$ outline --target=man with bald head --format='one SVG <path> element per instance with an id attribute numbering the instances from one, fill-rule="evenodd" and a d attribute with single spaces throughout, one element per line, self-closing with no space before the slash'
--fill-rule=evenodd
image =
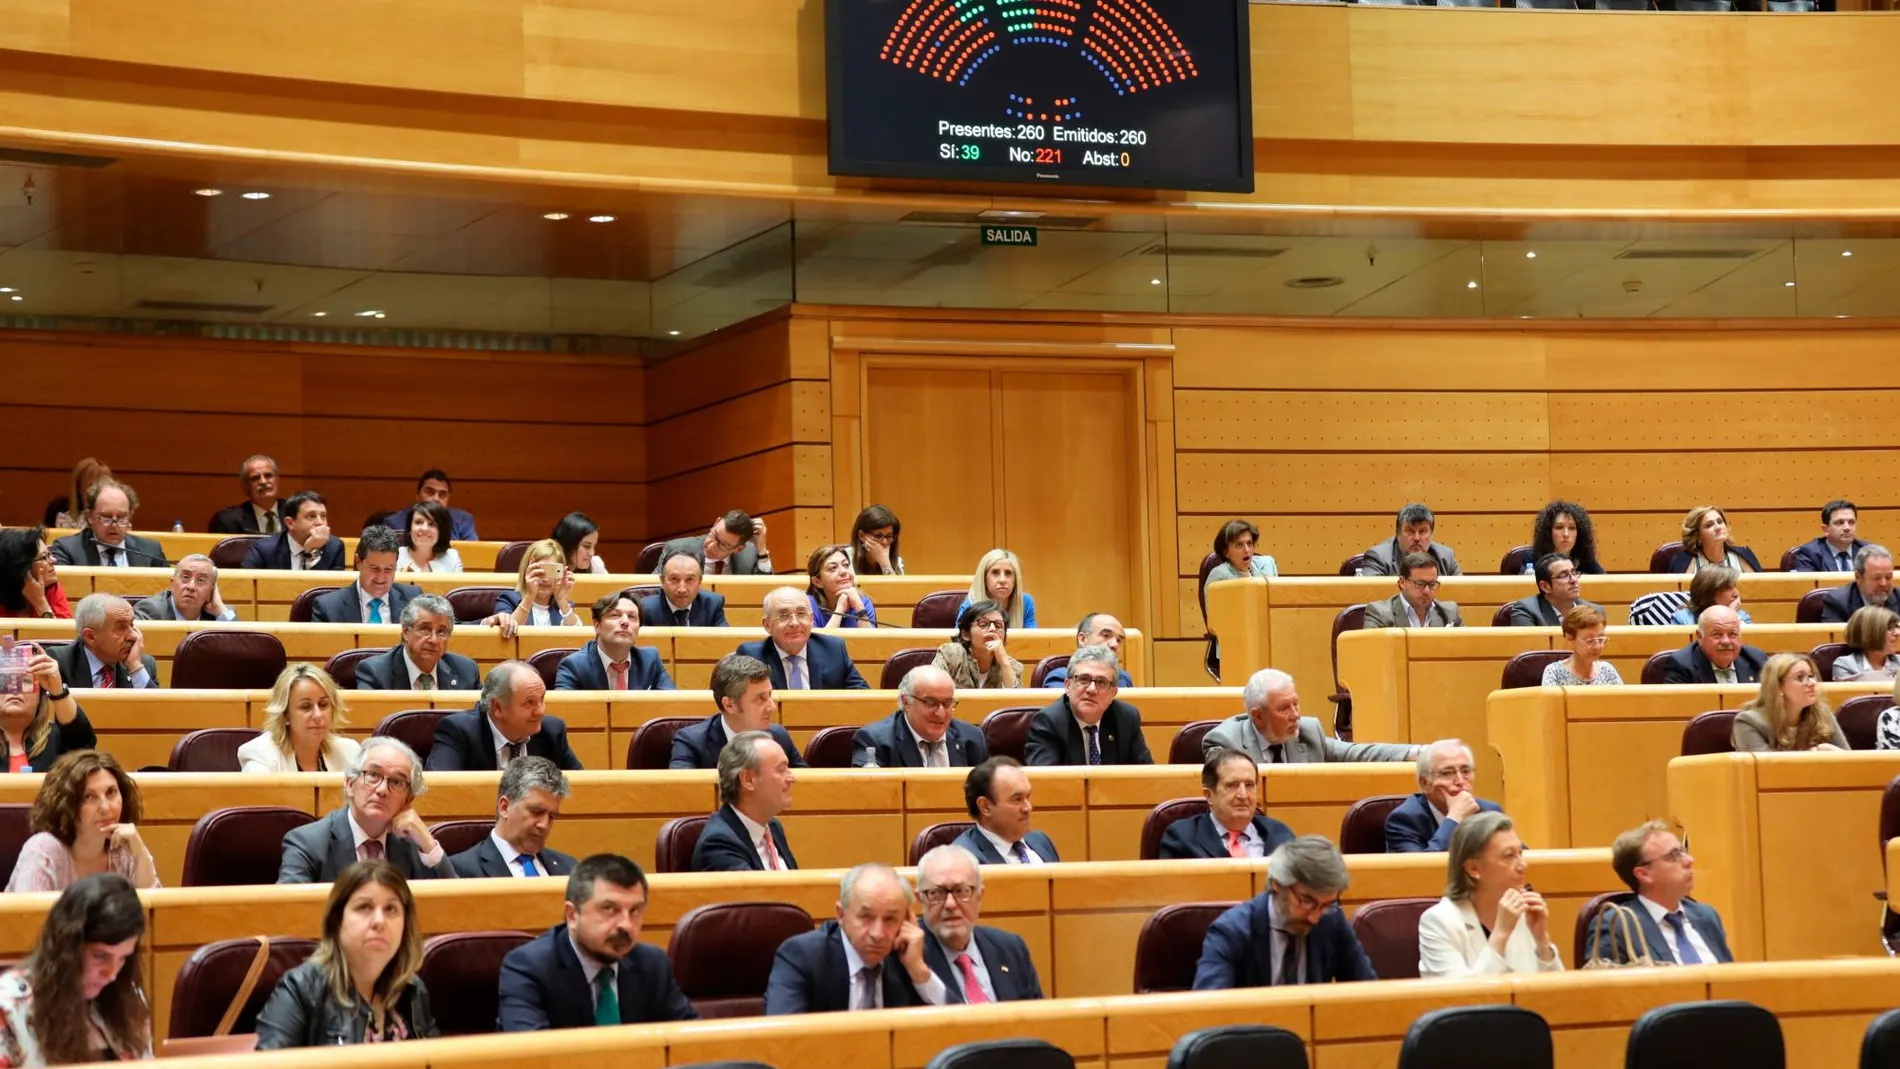
<path id="1" fill-rule="evenodd" d="M 909 884 L 894 870 L 882 864 L 863 864 L 848 871 L 841 880 L 836 918 L 814 931 L 786 939 L 776 953 L 765 996 L 765 1014 L 772 1015 L 941 1005 L 962 1001 L 925 962 L 925 934 L 914 918 L 914 900 Z"/>
<path id="2" fill-rule="evenodd" d="M 132 606 L 116 595 L 96 593 L 85 596 L 74 608 L 74 623 L 78 641 L 49 651 L 60 670 L 65 688 L 158 689 L 155 656 L 145 652 L 142 634 L 136 625 Z"/>
<path id="3" fill-rule="evenodd" d="M 1710 605 L 1699 615 L 1695 639 L 1687 646 L 1675 652 L 1665 661 L 1664 682 L 1672 684 L 1710 683 L 1757 683 L 1766 658 L 1765 652 L 1742 642 L 1742 624 L 1739 616 L 1730 605 Z"/>
<path id="4" fill-rule="evenodd" d="M 871 689 L 856 668 L 843 639 L 814 633 L 814 622 L 807 593 L 795 587 L 778 587 L 766 594 L 763 603 L 763 625 L 769 637 L 740 645 L 735 652 L 758 659 L 768 666 L 774 690 L 799 690 Z"/>
<path id="5" fill-rule="evenodd" d="M 194 553 L 182 558 L 174 568 L 170 588 L 145 598 L 134 604 L 134 614 L 137 619 L 192 621 L 215 621 L 232 622 L 238 619 L 236 611 L 223 603 L 217 585 L 218 569 L 208 556 Z"/>
<path id="6" fill-rule="evenodd" d="M 1081 619 L 1076 631 L 1077 649 L 1092 645 L 1105 647 L 1121 659 L 1126 630 L 1118 618 L 1104 612 L 1092 612 Z M 1063 687 L 1067 678 L 1068 668 L 1066 664 L 1049 671 L 1043 678 L 1043 687 Z M 1125 669 L 1118 669 L 1117 687 L 1128 688 L 1134 684 Z"/>
<path id="7" fill-rule="evenodd" d="M 1256 671 L 1244 687 L 1242 697 L 1244 712 L 1225 719 L 1205 736 L 1202 743 L 1204 759 L 1222 751 L 1241 751 L 1259 764 L 1282 764 L 1412 760 L 1418 748 L 1407 744 L 1367 743 L 1351 744 L 1326 736 L 1318 718 L 1303 717 L 1294 679 L 1285 672 L 1269 668 Z"/>
<path id="8" fill-rule="evenodd" d="M 917 891 L 923 907 L 927 963 L 951 991 L 960 995 L 963 1003 L 976 1004 L 1044 998 L 1037 973 L 1024 940 L 1014 933 L 978 925 L 984 885 L 977 859 L 967 850 L 957 845 L 940 845 L 925 853 L 917 864 Z"/>
<path id="9" fill-rule="evenodd" d="M 522 756 L 546 757 L 563 770 L 579 770 L 583 767 L 569 745 L 564 720 L 545 712 L 545 684 L 538 671 L 524 661 L 508 660 L 491 670 L 483 685 L 480 699 L 473 710 L 449 714 L 438 721 L 426 767 L 430 771 L 495 771 L 505 768 L 510 761 Z"/>
<path id="10" fill-rule="evenodd" d="M 912 668 L 899 684 L 899 710 L 891 716 L 858 729 L 853 738 L 852 767 L 917 768 L 969 768 L 980 764 L 989 757 L 986 740 L 978 726 L 956 719 L 954 713 L 957 703 L 954 682 L 948 673 L 932 664 Z"/>

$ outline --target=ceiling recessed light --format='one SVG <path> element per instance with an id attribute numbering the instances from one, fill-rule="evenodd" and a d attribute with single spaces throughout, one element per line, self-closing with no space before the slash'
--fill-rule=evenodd
<path id="1" fill-rule="evenodd" d="M 679 336 L 681 332 L 678 330 L 671 330 L 667 332 L 669 336 Z"/>
<path id="2" fill-rule="evenodd" d="M 1845 314 L 1839 314 L 1834 316 L 1834 318 L 1843 319 L 1849 318 L 1852 316 Z"/>
<path id="3" fill-rule="evenodd" d="M 379 310 L 372 309 L 360 311 L 354 314 L 359 317 L 376 317 L 383 313 Z"/>
<path id="4" fill-rule="evenodd" d="M 201 188 L 194 191 L 195 195 L 203 197 L 213 197 L 221 195 L 223 190 L 214 188 Z"/>
<path id="5" fill-rule="evenodd" d="M 1478 288 L 1479 284 L 1476 280 L 1467 281 L 1467 289 L 1474 289 Z"/>
<path id="6" fill-rule="evenodd" d="M 1527 251 L 1525 255 L 1527 259 L 1534 259 L 1537 257 L 1537 253 L 1533 250 L 1531 251 Z"/>
<path id="7" fill-rule="evenodd" d="M 243 199 L 256 200 L 265 200 L 271 197 L 271 193 L 260 191 L 250 191 L 242 194 Z"/>
<path id="8" fill-rule="evenodd" d="M 1784 287 L 1793 287 L 1797 284 L 1793 281 L 1788 281 L 1784 283 Z"/>
<path id="9" fill-rule="evenodd" d="M 314 317 L 324 317 L 328 315 L 327 311 L 318 311 L 311 313 Z"/>
<path id="10" fill-rule="evenodd" d="M 0 293 L 11 293 L 15 292 L 15 288 L 11 287 L 0 287 Z"/>
<path id="11" fill-rule="evenodd" d="M 380 311 L 376 313 L 374 317 L 380 320 L 386 318 L 386 314 Z"/>
<path id="12" fill-rule="evenodd" d="M 1852 257 L 1853 254 L 1851 250 L 1843 250 L 1841 254 L 1842 257 Z"/>
<path id="13" fill-rule="evenodd" d="M 544 213 L 543 218 L 550 221 L 560 221 L 569 218 L 569 213 L 556 211 L 552 212 Z"/>
<path id="14" fill-rule="evenodd" d="M 23 296 L 17 294 L 11 296 L 10 300 L 15 301 L 22 301 L 24 300 Z"/>
<path id="15" fill-rule="evenodd" d="M 595 223 L 610 223 L 615 221 L 615 216 L 608 214 L 594 215 L 589 217 L 589 221 Z"/>
<path id="16" fill-rule="evenodd" d="M 1162 279 L 1156 278 L 1151 279 L 1151 285 L 1157 285 L 1157 286 L 1162 284 Z"/>

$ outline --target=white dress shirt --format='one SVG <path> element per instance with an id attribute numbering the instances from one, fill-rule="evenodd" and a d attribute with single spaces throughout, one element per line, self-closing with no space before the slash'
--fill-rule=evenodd
<path id="1" fill-rule="evenodd" d="M 426 676 L 431 684 L 431 689 L 439 689 L 440 681 L 435 671 L 425 672 L 416 665 L 405 646 L 402 656 L 405 669 L 406 677 L 412 690 L 423 690 L 418 684 L 419 679 Z M 438 660 L 438 670 L 440 664 Z"/>
<path id="2" fill-rule="evenodd" d="M 253 513 L 258 532 L 267 535 L 278 533 L 281 529 L 281 521 L 274 509 L 259 508 L 252 502 L 249 506 Z"/>
<path id="3" fill-rule="evenodd" d="M 858 993 L 858 976 L 865 964 L 841 927 L 839 933 L 847 963 L 848 1005 L 853 1009 L 857 1009 Z M 928 981 L 920 985 L 914 985 L 920 998 L 929 1005 L 942 1006 L 947 1003 L 947 989 L 941 978 L 932 970 Z M 884 970 L 896 969 L 901 971 L 905 969 L 899 955 L 894 951 L 884 958 L 881 964 Z M 880 975 L 879 982 L 873 985 L 873 995 L 876 1008 L 884 1008 L 883 988 Z"/>
<path id="4" fill-rule="evenodd" d="M 353 836 L 354 852 L 361 860 L 363 844 L 373 838 L 356 822 L 353 810 L 346 809 L 346 817 Z M 441 863 L 445 855 L 445 850 L 441 842 L 437 841 L 432 851 L 421 853 L 418 847 L 421 862 L 425 867 L 434 868 Z M 383 836 L 374 838 L 383 845 L 383 860 L 389 860 L 388 835 L 387 830 Z"/>
<path id="5" fill-rule="evenodd" d="M 491 717 L 488 721 L 492 736 L 496 741 L 495 749 L 496 767 L 500 770 L 508 765 L 507 750 L 510 744 Z M 523 739 L 523 755 L 527 754 L 526 745 L 528 740 Z"/>
<path id="6" fill-rule="evenodd" d="M 547 607 L 530 603 L 528 624 L 535 626 L 560 626 L 565 615 L 556 611 L 551 601 Z"/>
<path id="7" fill-rule="evenodd" d="M 1659 929 L 1667 946 L 1677 963 L 1682 962 L 1675 927 L 1664 920 L 1665 916 L 1671 911 L 1655 901 L 1639 895 L 1638 900 Z M 1701 963 L 1714 964 L 1719 962 L 1719 958 L 1698 932 L 1693 922 L 1685 913 L 1683 930 L 1700 959 Z"/>
<path id="8" fill-rule="evenodd" d="M 155 679 L 142 662 L 136 670 L 129 670 L 129 684 L 133 689 L 155 689 L 158 685 Z M 89 670 L 88 681 L 80 686 L 97 688 L 101 670 L 107 665 L 94 655 L 91 649 L 81 644 L 88 662 Z"/>
<path id="9" fill-rule="evenodd" d="M 735 807 L 733 811 L 746 829 L 751 842 L 767 871 L 787 871 L 783 852 L 778 850 L 776 841 L 774 841 L 772 852 L 768 854 L 764 843 L 770 832 L 769 827 L 755 822 Z M 847 941 L 847 954 L 851 952 Z"/>
<path id="10" fill-rule="evenodd" d="M 1024 852 L 1027 856 L 1027 862 L 1019 858 L 1013 853 L 1015 844 L 1005 840 L 980 824 L 976 824 L 976 830 L 987 839 L 1003 858 L 1005 864 L 1016 865 L 1039 865 L 1048 863 L 1034 850 L 1024 845 Z"/>
<path id="11" fill-rule="evenodd" d="M 520 859 L 524 856 L 496 832 L 491 831 L 490 838 L 508 869 L 510 877 L 523 877 L 527 876 L 520 864 Z M 549 875 L 542 867 L 539 858 L 534 859 L 538 875 Z"/>
<path id="12" fill-rule="evenodd" d="M 381 623 L 392 624 L 401 622 L 392 616 L 392 604 L 387 593 L 380 597 L 372 597 L 358 584 L 353 587 L 358 592 L 360 620 L 367 624 L 371 619 L 370 608 L 372 604 L 380 604 Z"/>

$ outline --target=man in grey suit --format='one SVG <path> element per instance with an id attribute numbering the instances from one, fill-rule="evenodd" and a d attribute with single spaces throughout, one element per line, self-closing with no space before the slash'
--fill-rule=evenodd
<path id="1" fill-rule="evenodd" d="M 1406 556 L 1415 553 L 1424 553 L 1431 557 L 1442 576 L 1460 576 L 1462 572 L 1452 547 L 1434 542 L 1435 516 L 1430 508 L 1421 503 L 1409 503 L 1401 510 L 1396 517 L 1394 538 L 1368 548 L 1355 573 L 1360 576 L 1387 576 L 1399 574 L 1398 568 Z"/>
<path id="2" fill-rule="evenodd" d="M 321 819 L 285 834 L 278 883 L 331 883 L 341 871 L 359 860 L 385 859 L 398 868 L 407 879 L 455 878 L 458 873 L 413 806 L 413 800 L 426 792 L 421 761 L 407 745 L 391 737 L 375 736 L 366 741 L 344 767 L 345 804 Z"/>
<path id="3" fill-rule="evenodd" d="M 1580 597 L 1580 572 L 1568 556 L 1558 553 L 1548 553 L 1534 563 L 1534 574 L 1539 593 L 1513 602 L 1509 619 L 1509 626 L 1561 626 L 1564 614 L 1581 603 L 1602 612 L 1602 607 Z"/>
<path id="4" fill-rule="evenodd" d="M 1371 602 L 1367 606 L 1363 625 L 1365 629 L 1396 627 L 1462 627 L 1463 623 L 1456 603 L 1437 601 L 1436 594 L 1440 585 L 1440 573 L 1436 560 L 1423 552 L 1407 554 L 1400 564 L 1399 593 L 1384 601 Z"/>
<path id="5" fill-rule="evenodd" d="M 695 553 L 704 559 L 704 575 L 739 575 L 772 574 L 771 554 L 766 544 L 767 529 L 763 520 L 749 516 L 736 508 L 719 518 L 703 538 L 690 536 L 669 541 L 662 552 L 662 558 L 676 552 Z"/>
<path id="6" fill-rule="evenodd" d="M 193 553 L 182 558 L 174 568 L 170 588 L 142 599 L 134 605 L 134 615 L 137 619 L 195 621 L 237 621 L 237 613 L 222 602 L 217 585 L 217 568 L 207 555 Z"/>
<path id="7" fill-rule="evenodd" d="M 1653 820 L 1619 835 L 1612 847 L 1612 867 L 1633 893 L 1612 898 L 1610 902 L 1633 910 L 1649 956 L 1655 963 L 1689 965 L 1733 962 L 1720 917 L 1714 909 L 1688 897 L 1694 886 L 1694 859 L 1666 822 Z M 1602 924 L 1593 924 L 1589 933 L 1585 961 L 1606 958 L 1620 964 L 1632 962 L 1637 953 L 1609 921 L 1607 913 L 1599 913 Z"/>
<path id="8" fill-rule="evenodd" d="M 457 874 L 464 878 L 570 875 L 577 864 L 572 856 L 546 848 L 545 844 L 563 800 L 570 795 L 570 786 L 560 768 L 547 758 L 528 756 L 511 761 L 501 775 L 498 790 L 496 822 L 490 834 L 475 845 L 449 858 Z"/>
<path id="9" fill-rule="evenodd" d="M 1256 672 L 1245 685 L 1242 696 L 1245 712 L 1226 719 L 1204 737 L 1202 744 L 1205 759 L 1224 749 L 1244 752 L 1258 764 L 1297 764 L 1304 763 L 1412 760 L 1418 748 L 1407 744 L 1371 743 L 1347 743 L 1326 736 L 1318 719 L 1303 717 L 1295 682 L 1289 674 L 1269 667 Z"/>

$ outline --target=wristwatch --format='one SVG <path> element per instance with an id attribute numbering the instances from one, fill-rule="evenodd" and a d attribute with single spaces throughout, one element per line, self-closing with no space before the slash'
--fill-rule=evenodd
<path id="1" fill-rule="evenodd" d="M 70 687 L 56 694 L 48 693 L 46 696 L 49 702 L 56 702 L 64 700 L 70 697 Z"/>

